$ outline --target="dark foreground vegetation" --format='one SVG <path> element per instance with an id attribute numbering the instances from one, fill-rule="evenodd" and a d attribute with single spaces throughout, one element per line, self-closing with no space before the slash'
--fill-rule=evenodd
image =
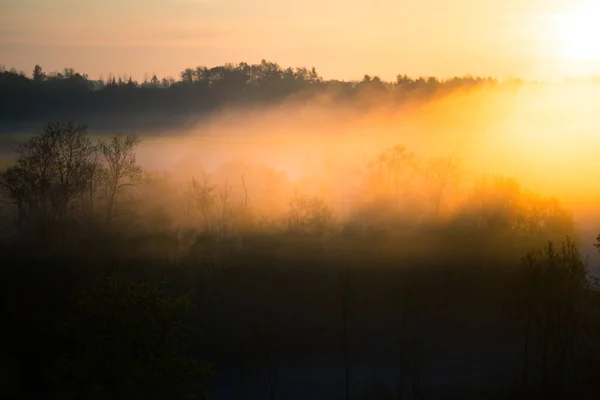
<path id="1" fill-rule="evenodd" d="M 18 147 L 18 161 L 1 173 L 2 342 L 0 371 L 2 398 L 176 399 L 193 398 L 251 399 L 597 399 L 600 395 L 600 328 L 598 295 L 591 287 L 569 214 L 555 201 L 528 192 L 511 179 L 492 177 L 483 178 L 460 195 L 455 192 L 461 165 L 453 159 L 424 162 L 401 146 L 384 151 L 357 175 L 351 205 L 341 210 L 322 197 L 287 191 L 285 177 L 264 166 L 232 164 L 212 176 L 193 170 L 189 179 L 170 173 L 147 173 L 136 163 L 136 135 L 119 136 L 93 143 L 84 127 L 56 121 Z"/>

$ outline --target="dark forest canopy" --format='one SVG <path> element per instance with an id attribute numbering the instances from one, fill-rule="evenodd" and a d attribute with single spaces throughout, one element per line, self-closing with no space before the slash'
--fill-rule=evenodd
<path id="1" fill-rule="evenodd" d="M 182 180 L 177 171 L 144 172 L 135 157 L 139 139 L 133 134 L 93 139 L 85 126 L 56 120 L 17 146 L 15 164 L 0 171 L 0 270 L 0 306 L 4 313 L 0 357 L 0 389 L 6 398 L 61 399 L 240 399 L 244 398 L 329 399 L 599 399 L 597 372 L 600 368 L 599 293 L 590 291 L 585 261 L 581 257 L 571 215 L 554 200 L 528 192 L 513 179 L 497 176 L 478 180 L 452 206 L 452 193 L 461 190 L 462 172 L 457 160 L 436 159 L 429 166 L 400 144 L 371 159 L 365 174 L 355 174 L 355 204 L 343 210 L 328 198 L 297 192 L 282 175 L 243 163 L 224 164 L 222 172 L 209 175 L 190 167 L 191 178 Z"/>
<path id="2" fill-rule="evenodd" d="M 22 72 L 0 68 L 0 121 L 9 122 L 60 117 L 71 118 L 84 118 L 92 114 L 127 114 L 159 110 L 172 113 L 183 113 L 208 111 L 220 106 L 232 104 L 266 103 L 280 101 L 292 95 L 326 93 L 337 100 L 352 100 L 359 92 L 387 96 L 397 101 L 402 101 L 408 98 L 425 97 L 462 88 L 472 87 L 484 84 L 495 85 L 499 83 L 495 79 L 466 76 L 443 80 L 432 77 L 413 78 L 399 74 L 395 82 L 384 81 L 378 76 L 365 75 L 361 81 L 324 80 L 313 67 L 285 68 L 276 63 L 262 60 L 260 64 L 251 65 L 244 62 L 237 64 L 228 63 L 221 66 L 188 68 L 181 72 L 179 78 L 150 76 L 140 83 L 129 77 L 117 77 L 110 75 L 105 79 L 93 80 L 87 74 L 77 72 L 71 68 L 66 68 L 61 72 L 45 73 L 40 65 L 35 65 L 31 78 Z"/>

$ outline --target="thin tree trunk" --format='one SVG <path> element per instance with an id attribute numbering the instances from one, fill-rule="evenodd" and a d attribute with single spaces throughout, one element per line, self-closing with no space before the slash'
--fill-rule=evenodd
<path id="1" fill-rule="evenodd" d="M 524 348 L 523 371 L 522 382 L 524 386 L 527 386 L 528 371 L 529 351 L 529 336 L 530 324 L 530 320 L 528 317 L 525 327 Z"/>
<path id="2" fill-rule="evenodd" d="M 271 400 L 275 400 L 275 382 L 273 368 L 271 361 L 269 367 L 269 372 L 268 376 L 270 392 L 270 398 Z"/>
<path id="3" fill-rule="evenodd" d="M 401 313 L 401 323 L 400 340 L 399 353 L 400 351 L 399 360 L 399 378 L 397 386 L 398 391 L 397 396 L 398 400 L 400 400 L 403 398 L 404 388 L 404 376 L 405 372 L 404 367 L 406 363 L 405 360 L 405 319 L 402 310 Z"/>
<path id="4" fill-rule="evenodd" d="M 348 319 L 347 301 L 344 293 L 342 309 L 343 326 L 343 341 L 344 363 L 345 385 L 345 399 L 349 400 L 350 396 L 350 376 L 349 365 L 348 330 L 348 324 L 347 317 Z"/>
<path id="5" fill-rule="evenodd" d="M 350 320 L 352 312 L 350 303 L 351 292 L 349 271 L 344 271 L 341 276 L 342 302 L 342 341 L 344 357 L 345 397 L 346 400 L 350 400 L 350 359 L 349 355 L 350 335 Z"/>
<path id="6" fill-rule="evenodd" d="M 111 188 L 111 189 L 108 200 L 106 222 L 108 226 L 110 226 L 112 222 L 113 210 L 116 192 L 116 187 Z"/>

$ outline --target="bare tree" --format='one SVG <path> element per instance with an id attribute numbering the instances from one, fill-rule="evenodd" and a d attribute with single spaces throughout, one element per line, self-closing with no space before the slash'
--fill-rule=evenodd
<path id="1" fill-rule="evenodd" d="M 244 196 L 242 204 L 244 210 L 247 210 L 249 207 L 249 199 L 248 192 L 246 184 L 244 175 L 241 176 L 242 187 L 244 192 Z"/>
<path id="2" fill-rule="evenodd" d="M 88 177 L 85 188 L 81 195 L 81 201 L 84 213 L 88 219 L 93 219 L 95 212 L 95 202 L 98 192 L 101 188 L 102 180 L 104 176 L 104 170 L 101 161 L 101 156 L 102 150 L 99 145 L 95 145 L 90 156 L 92 162 L 89 164 Z"/>
<path id="3" fill-rule="evenodd" d="M 238 238 L 241 241 L 240 233 L 246 231 L 254 222 L 254 215 L 244 175 L 242 175 L 241 180 L 242 198 L 230 209 L 233 219 L 232 223 L 234 232 L 233 232 Z"/>
<path id="4" fill-rule="evenodd" d="M 321 235 L 327 233 L 333 226 L 334 222 L 333 211 L 329 205 L 322 199 L 317 197 L 309 197 L 296 195 L 291 203 L 288 218 L 288 229 L 302 235 Z"/>
<path id="5" fill-rule="evenodd" d="M 536 355 L 530 352 L 530 340 L 537 346 L 537 354 L 541 369 L 542 388 L 547 395 L 567 396 L 567 378 L 577 372 L 574 369 L 585 310 L 585 299 L 589 283 L 586 278 L 586 266 L 574 241 L 568 237 L 558 250 L 550 241 L 543 250 L 529 253 L 525 259 L 526 267 L 521 278 L 520 306 L 525 310 L 523 378 L 525 384 L 531 356 Z"/>
<path id="6" fill-rule="evenodd" d="M 446 158 L 438 158 L 430 160 L 427 172 L 433 181 L 433 199 L 435 213 L 438 214 L 444 194 L 447 188 L 448 184 L 458 181 L 460 172 L 460 162 L 457 158 L 451 157 Z"/>
<path id="7" fill-rule="evenodd" d="M 230 213 L 229 204 L 230 197 L 232 189 L 226 181 L 224 185 L 218 192 L 219 203 L 218 214 L 218 232 L 219 238 L 223 237 L 226 233 L 227 229 L 228 218 Z"/>
<path id="8" fill-rule="evenodd" d="M 191 191 L 195 205 L 199 210 L 202 215 L 204 222 L 204 228 L 206 232 L 210 231 L 211 227 L 210 221 L 213 208 L 215 204 L 215 191 L 216 187 L 210 183 L 210 176 L 204 174 L 199 182 L 196 178 L 192 178 L 191 187 Z"/>
<path id="9" fill-rule="evenodd" d="M 84 124 L 76 126 L 71 122 L 50 122 L 40 134 L 32 137 L 17 148 L 18 157 L 16 163 L 3 172 L 0 178 L 0 185 L 17 208 L 19 221 L 22 227 L 27 222 L 35 223 L 35 229 L 45 229 L 57 223 L 63 235 L 66 233 L 66 223 L 70 212 L 78 206 L 76 200 L 84 193 L 96 167 L 96 161 L 93 157 L 95 146 L 87 135 L 87 128 Z"/>
<path id="10" fill-rule="evenodd" d="M 396 206 L 399 206 L 401 200 L 408 191 L 411 180 L 417 169 L 417 161 L 415 156 L 411 153 L 402 145 L 398 145 L 388 149 L 382 153 L 375 159 L 368 163 L 367 168 L 367 182 L 370 187 L 368 191 L 377 193 L 385 198 L 388 198 L 394 202 Z"/>
<path id="11" fill-rule="evenodd" d="M 135 148 L 139 144 L 140 140 L 135 134 L 128 134 L 127 136 L 117 135 L 112 138 L 109 142 L 102 142 L 101 145 L 102 152 L 106 162 L 105 177 L 107 203 L 106 220 L 107 224 L 111 224 L 113 216 L 114 208 L 119 191 L 124 187 L 134 185 L 141 177 L 142 171 L 136 160 Z"/>

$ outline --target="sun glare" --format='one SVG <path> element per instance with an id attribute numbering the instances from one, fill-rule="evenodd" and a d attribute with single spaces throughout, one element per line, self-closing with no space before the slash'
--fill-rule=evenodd
<path id="1" fill-rule="evenodd" d="M 600 23 L 600 6 L 595 6 L 577 12 L 562 14 L 557 18 L 558 24 L 558 35 L 564 53 L 570 60 L 587 61 L 600 61 Z"/>

